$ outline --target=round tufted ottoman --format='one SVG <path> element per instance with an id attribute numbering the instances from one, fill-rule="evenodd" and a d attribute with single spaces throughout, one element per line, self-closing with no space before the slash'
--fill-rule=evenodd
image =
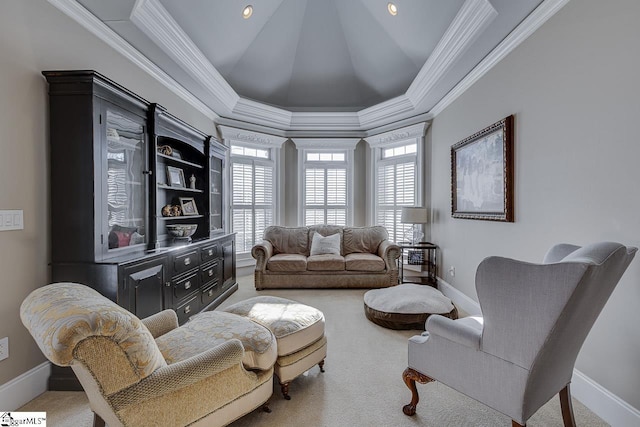
<path id="1" fill-rule="evenodd" d="M 366 317 L 371 321 L 381 326 L 392 329 L 424 329 L 426 319 L 432 314 L 440 314 L 453 319 L 458 317 L 457 310 L 450 300 L 439 291 L 431 286 L 414 284 L 402 284 L 394 287 L 370 290 L 364 294 L 364 308 Z"/>
<path id="2" fill-rule="evenodd" d="M 289 385 L 292 380 L 318 363 L 322 373 L 327 350 L 327 341 L 324 335 L 324 316 L 321 311 L 295 301 L 271 296 L 258 296 L 234 304 L 224 309 L 224 311 L 247 318 L 267 328 L 274 334 L 277 345 L 277 358 L 274 370 L 279 379 L 282 393 L 285 399 L 290 400 L 288 392 Z"/>

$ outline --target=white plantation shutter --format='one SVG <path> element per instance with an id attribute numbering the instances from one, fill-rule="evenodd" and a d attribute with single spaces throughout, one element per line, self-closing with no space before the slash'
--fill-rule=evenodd
<path id="1" fill-rule="evenodd" d="M 329 161 L 321 164 L 317 162 L 305 165 L 304 180 L 304 222 L 306 226 L 318 224 L 324 224 L 347 225 L 347 166 L 337 167 L 331 164 L 332 159 L 337 158 L 335 162 L 344 164 L 344 155 L 340 156 L 333 155 L 326 159 L 322 159 L 322 154 L 327 158 L 327 153 L 321 153 L 320 159 Z"/>
<path id="2" fill-rule="evenodd" d="M 385 227 L 388 231 L 390 240 L 396 242 L 404 240 L 404 234 L 412 225 L 400 223 L 402 206 L 414 206 L 416 203 L 416 164 L 415 155 L 413 158 L 404 156 L 402 159 L 385 160 L 378 163 L 377 174 L 377 189 L 376 193 L 377 199 L 377 224 Z"/>
<path id="3" fill-rule="evenodd" d="M 262 240 L 265 228 L 273 224 L 274 214 L 274 199 L 273 195 L 274 167 L 261 161 L 244 159 L 240 160 L 232 158 L 232 222 L 233 232 L 237 232 L 236 241 L 237 253 L 249 253 L 254 244 Z"/>

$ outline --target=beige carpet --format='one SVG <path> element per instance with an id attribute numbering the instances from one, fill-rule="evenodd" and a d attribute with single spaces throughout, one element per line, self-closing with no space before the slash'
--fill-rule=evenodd
<path id="1" fill-rule="evenodd" d="M 420 401 L 415 417 L 407 417 L 402 412 L 402 406 L 410 401 L 410 393 L 402 381 L 401 374 L 406 367 L 407 339 L 418 331 L 395 331 L 383 328 L 368 321 L 364 315 L 362 297 L 366 290 L 275 290 L 255 292 L 251 275 L 239 279 L 240 289 L 224 302 L 222 307 L 255 295 L 273 295 L 293 299 L 318 308 L 325 313 L 328 350 L 324 374 L 317 366 L 292 382 L 290 388 L 291 401 L 284 401 L 277 386 L 270 401 L 271 413 L 255 411 L 236 421 L 232 426 L 294 426 L 317 427 L 360 426 L 394 427 L 399 426 L 511 426 L 510 419 L 438 383 L 419 385 Z M 47 411 L 48 426 L 92 426 L 92 417 L 85 395 L 78 392 L 46 392 L 20 409 L 26 411 Z M 556 396 L 529 420 L 528 426 L 562 426 L 559 402 Z M 608 425 L 574 399 L 574 407 L 577 425 L 583 427 Z"/>

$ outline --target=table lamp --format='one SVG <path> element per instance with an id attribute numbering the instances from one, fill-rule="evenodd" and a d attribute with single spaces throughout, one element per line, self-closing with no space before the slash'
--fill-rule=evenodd
<path id="1" fill-rule="evenodd" d="M 428 222 L 428 209 L 424 207 L 402 207 L 401 214 L 401 222 L 404 223 L 413 224 L 411 228 L 406 232 L 404 237 L 413 244 L 421 242 L 424 235 L 419 224 L 424 224 Z"/>

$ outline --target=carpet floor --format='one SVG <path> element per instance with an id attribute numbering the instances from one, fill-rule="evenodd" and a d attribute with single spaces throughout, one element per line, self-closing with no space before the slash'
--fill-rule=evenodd
<path id="1" fill-rule="evenodd" d="M 417 386 L 420 396 L 416 416 L 408 417 L 402 413 L 402 406 L 410 402 L 411 394 L 400 377 L 407 364 L 407 339 L 420 331 L 394 331 L 373 324 L 364 317 L 363 295 L 367 290 L 280 290 L 254 291 L 252 275 L 239 278 L 239 290 L 223 303 L 223 307 L 256 295 L 272 295 L 292 299 L 318 308 L 325 313 L 328 350 L 324 374 L 315 366 L 292 382 L 289 391 L 292 398 L 289 402 L 283 399 L 278 386 L 274 386 L 274 392 L 270 402 L 271 414 L 256 410 L 233 423 L 233 427 L 257 426 L 272 427 L 299 426 L 311 427 L 374 426 L 380 427 L 419 426 L 476 426 L 480 427 L 511 426 L 511 419 L 437 382 Z M 92 415 L 84 392 L 64 392 L 48 391 L 21 408 L 22 411 L 47 411 L 48 426 L 65 426 L 88 427 L 92 425 Z M 559 398 L 555 397 L 529 419 L 528 426 L 562 426 Z M 608 425 L 574 398 L 573 402 L 577 426 L 585 427 L 607 426 Z"/>

